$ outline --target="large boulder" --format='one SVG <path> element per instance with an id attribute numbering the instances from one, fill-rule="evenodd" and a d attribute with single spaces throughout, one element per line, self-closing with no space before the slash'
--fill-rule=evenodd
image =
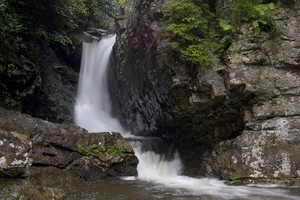
<path id="1" fill-rule="evenodd" d="M 130 0 L 124 5 L 121 13 L 117 20 L 119 26 L 117 41 L 114 50 L 114 64 L 112 69 L 111 78 L 113 101 L 117 108 L 115 112 L 121 116 L 123 122 L 134 133 L 140 135 L 157 135 L 164 137 L 173 138 L 177 145 L 185 165 L 185 173 L 194 176 L 200 176 L 207 175 L 229 180 L 242 180 L 249 177 L 259 180 L 281 179 L 286 180 L 291 184 L 299 177 L 299 147 L 298 147 L 300 127 L 296 125 L 299 121 L 300 62 L 299 17 L 299 1 L 286 1 L 282 0 L 274 1 L 278 7 L 271 13 L 282 35 L 276 38 L 270 38 L 269 34 L 264 32 L 255 37 L 248 23 L 243 26 L 240 33 L 221 59 L 215 56 L 211 67 L 207 69 L 201 69 L 189 66 L 185 63 L 180 61 L 172 49 L 169 35 L 164 32 L 166 26 L 163 17 L 162 9 L 170 1 L 158 0 L 154 1 L 136 0 Z M 222 1 L 216 1 L 216 6 L 222 6 Z M 219 16 L 226 16 L 229 10 L 225 11 Z"/>
<path id="2" fill-rule="evenodd" d="M 97 181 L 106 178 L 127 175 L 136 175 L 136 166 L 138 162 L 130 145 L 119 133 L 89 133 L 85 130 L 74 125 L 60 125 L 39 119 L 34 118 L 20 113 L 14 113 L 0 108 L 0 131 L 1 135 L 0 146 L 1 159 L 0 172 L 0 176 L 13 177 L 26 176 L 34 182 L 49 184 L 60 184 L 68 182 L 81 181 Z"/>

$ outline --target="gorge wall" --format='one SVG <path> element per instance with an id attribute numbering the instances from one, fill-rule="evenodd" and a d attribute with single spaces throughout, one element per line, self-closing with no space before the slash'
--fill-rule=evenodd
<path id="1" fill-rule="evenodd" d="M 50 48 L 41 47 L 42 50 L 38 56 L 38 60 L 34 63 L 24 58 L 25 61 L 20 61 L 15 72 L 9 76 L 5 74 L 0 74 L 0 88 L 1 92 L 0 97 L 0 106 L 4 108 L 23 112 L 31 115 L 37 117 L 54 122 L 60 123 L 65 122 L 73 122 L 73 107 L 75 99 L 77 87 L 78 75 L 71 67 L 66 65 L 62 60 L 59 60 L 57 54 Z M 22 60 L 22 55 L 20 59 Z"/>
<path id="2" fill-rule="evenodd" d="M 162 11 L 168 0 L 126 0 L 117 19 L 117 41 L 114 51 L 114 64 L 111 70 L 111 91 L 116 109 L 115 113 L 121 116 L 122 121 L 132 133 L 139 135 L 156 135 L 167 138 L 172 138 L 176 143 L 186 167 L 185 174 L 196 176 L 212 176 L 227 180 L 242 182 L 246 180 L 299 184 L 300 170 L 300 156 L 299 152 L 300 132 L 300 37 L 300 2 L 295 0 L 283 0 L 273 1 L 278 7 L 271 13 L 282 33 L 280 37 L 271 40 L 266 32 L 255 38 L 250 36 L 249 27 L 245 24 L 241 29 L 241 33 L 225 53 L 224 60 L 215 55 L 212 66 L 207 69 L 191 67 L 178 59 L 171 47 L 170 37 L 164 30 L 166 26 Z M 221 15 L 225 5 L 221 0 L 216 2 L 217 11 Z"/>

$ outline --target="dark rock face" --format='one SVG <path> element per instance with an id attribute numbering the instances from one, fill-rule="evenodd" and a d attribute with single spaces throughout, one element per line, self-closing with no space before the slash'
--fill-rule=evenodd
<path id="1" fill-rule="evenodd" d="M 73 113 L 76 94 L 77 87 L 78 75 L 73 69 L 61 63 L 56 57 L 52 51 L 49 51 L 48 55 L 43 57 L 41 64 L 40 74 L 41 80 L 41 86 L 35 89 L 33 94 L 26 97 L 23 101 L 22 111 L 36 117 L 48 120 L 56 123 L 69 122 L 73 122 Z"/>
<path id="2" fill-rule="evenodd" d="M 162 24 L 158 21 L 162 16 L 161 10 L 164 5 L 160 2 L 155 8 L 154 1 L 127 1 L 124 8 L 125 16 L 119 16 L 119 28 L 118 41 L 115 46 L 114 65 L 112 73 L 115 77 L 111 80 L 113 85 L 112 90 L 115 107 L 122 107 L 121 114 L 125 125 L 128 125 L 132 133 L 146 135 L 154 132 L 165 127 L 166 123 L 162 122 L 163 126 L 160 126 L 159 119 L 163 119 L 162 106 L 166 108 L 173 106 L 173 101 L 169 102 L 171 94 L 167 89 L 170 88 L 172 71 L 163 63 L 169 61 L 160 59 L 157 55 L 161 56 L 165 54 L 164 50 L 164 46 L 168 44 L 167 41 L 156 41 L 161 39 L 155 36 L 156 32 Z M 149 23 L 151 19 L 155 19 L 153 26 Z M 136 15 L 129 15 L 135 11 Z M 157 51 L 161 48 L 160 52 Z"/>
<path id="3" fill-rule="evenodd" d="M 43 183 L 43 185 L 56 185 L 68 183 L 76 181 L 95 181 L 122 175 L 136 175 L 136 170 L 137 160 L 129 143 L 123 139 L 119 133 L 89 133 L 83 129 L 73 125 L 59 125 L 38 119 L 32 118 L 23 114 L 14 113 L 0 109 L 0 167 L 0 177 L 12 177 L 27 176 L 32 182 Z"/>
<path id="4" fill-rule="evenodd" d="M 14 74 L 7 76 L 0 73 L 0 106 L 6 108 L 27 113 L 33 116 L 49 120 L 49 121 L 62 123 L 63 122 L 73 122 L 73 110 L 76 94 L 78 75 L 71 67 L 65 65 L 60 61 L 58 59 L 55 53 L 49 48 L 44 48 L 43 51 L 39 57 L 37 63 L 33 63 L 20 56 L 20 64 Z"/>
<path id="5" fill-rule="evenodd" d="M 255 178 L 293 179 L 300 176 L 299 172 L 300 160 L 298 148 L 300 128 L 296 125 L 299 121 L 299 98 L 300 84 L 299 69 L 300 63 L 299 34 L 299 1 L 291 1 L 288 5 L 282 1 L 277 1 L 278 8 L 272 13 L 279 28 L 283 33 L 280 38 L 271 39 L 264 33 L 260 36 L 253 39 L 250 35 L 251 31 L 247 25 L 243 26 L 239 39 L 232 44 L 226 53 L 225 62 L 221 62 L 216 56 L 210 69 L 192 68 L 177 60 L 170 46 L 170 38 L 163 30 L 165 26 L 162 16 L 162 9 L 168 1 L 162 0 L 147 1 L 143 0 L 131 0 L 126 3 L 118 19 L 119 31 L 114 51 L 114 63 L 111 80 L 113 99 L 115 104 L 119 109 L 115 112 L 122 117 L 123 121 L 134 134 L 144 135 L 155 134 L 165 137 L 172 137 L 177 144 L 186 168 L 185 174 L 196 175 L 207 175 L 229 180 L 237 180 L 250 177 Z M 216 1 L 217 11 L 222 1 Z"/>

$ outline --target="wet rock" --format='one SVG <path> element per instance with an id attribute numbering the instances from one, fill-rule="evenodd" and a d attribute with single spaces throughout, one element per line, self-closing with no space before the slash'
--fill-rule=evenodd
<path id="1" fill-rule="evenodd" d="M 60 184 L 68 182 L 96 180 L 123 175 L 136 175 L 136 170 L 137 160 L 131 147 L 125 139 L 118 133 L 89 133 L 85 130 L 74 125 L 60 125 L 39 119 L 34 118 L 20 113 L 14 113 L 0 108 L 0 125 L 2 146 L 0 146 L 1 160 L 1 167 L 0 172 L 8 174 L 13 178 L 17 174 L 6 172 L 8 169 L 7 165 L 17 158 L 18 163 L 23 167 L 18 171 L 25 173 L 30 171 L 29 178 L 32 182 L 50 184 Z M 26 146 L 21 148 L 19 143 L 16 150 L 10 148 L 11 141 L 5 138 L 9 136 L 12 138 L 16 137 L 23 142 Z M 28 156 L 25 159 L 24 154 Z"/>

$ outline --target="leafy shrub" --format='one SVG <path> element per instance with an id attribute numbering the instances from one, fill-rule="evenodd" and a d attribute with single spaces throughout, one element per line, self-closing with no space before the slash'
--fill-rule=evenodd
<path id="1" fill-rule="evenodd" d="M 214 17 L 212 13 L 210 12 L 207 4 L 200 1 L 182 0 L 177 1 L 172 1 L 164 10 L 164 16 L 168 21 L 168 25 L 166 30 L 174 35 L 174 40 L 172 45 L 174 49 L 180 52 L 182 58 L 194 64 L 197 64 L 205 68 L 211 63 L 211 59 L 207 52 L 215 46 L 216 42 L 215 38 L 216 34 L 211 27 Z"/>
<path id="2" fill-rule="evenodd" d="M 275 5 L 273 3 L 263 4 L 258 4 L 253 0 L 227 0 L 231 5 L 231 15 L 229 19 L 227 20 L 220 19 L 219 24 L 220 26 L 223 30 L 224 31 L 228 33 L 238 32 L 241 25 L 246 22 L 251 23 L 251 25 L 254 29 L 256 34 L 259 34 L 261 31 L 265 29 L 267 31 L 274 32 L 276 28 L 275 24 L 271 18 L 267 14 L 269 10 L 275 9 Z"/>

